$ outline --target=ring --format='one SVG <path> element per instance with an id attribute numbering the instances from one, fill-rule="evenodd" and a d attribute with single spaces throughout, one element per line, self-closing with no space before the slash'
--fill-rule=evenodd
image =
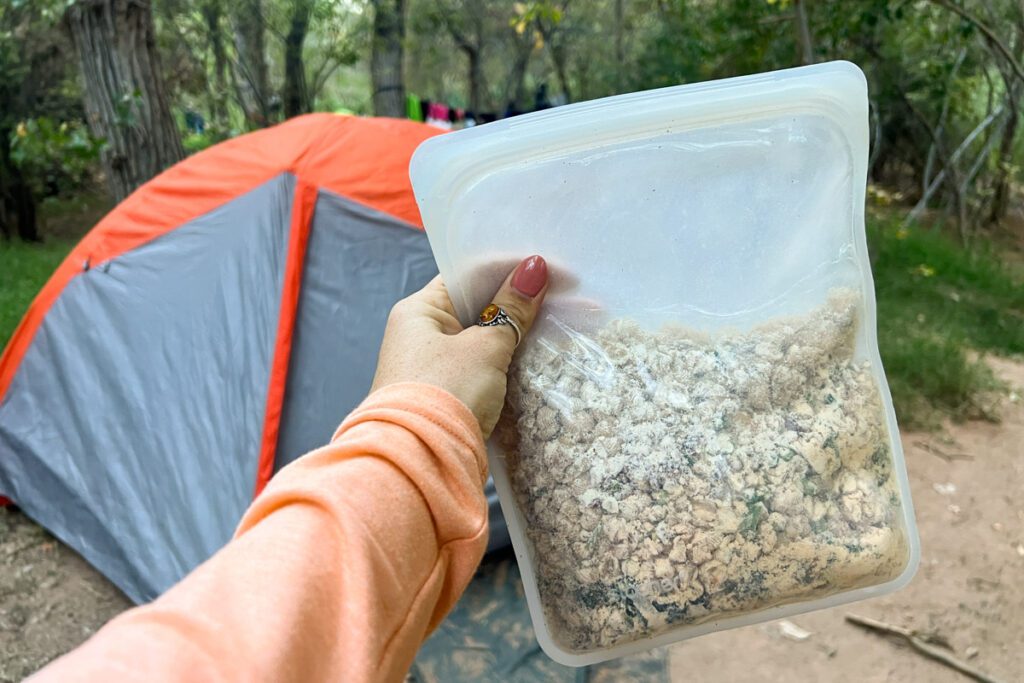
<path id="1" fill-rule="evenodd" d="M 516 336 L 516 342 L 515 347 L 518 347 L 522 337 L 522 334 L 518 324 L 507 313 L 504 309 L 491 302 L 480 314 L 477 323 L 478 326 L 486 327 L 503 325 L 507 325 L 511 326 Z"/>

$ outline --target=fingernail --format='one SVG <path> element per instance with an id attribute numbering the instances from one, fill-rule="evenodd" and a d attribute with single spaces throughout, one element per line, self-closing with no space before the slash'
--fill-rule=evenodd
<path id="1" fill-rule="evenodd" d="M 512 287 L 525 296 L 533 298 L 542 290 L 548 279 L 548 271 L 546 262 L 540 255 L 533 255 L 520 263 L 516 269 L 511 281 Z"/>

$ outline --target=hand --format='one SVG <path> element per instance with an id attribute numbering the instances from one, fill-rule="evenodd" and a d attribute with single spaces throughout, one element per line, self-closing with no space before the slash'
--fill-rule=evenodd
<path id="1" fill-rule="evenodd" d="M 504 403 L 507 375 L 516 343 L 515 331 L 508 325 L 485 327 L 474 325 L 464 329 L 458 320 L 443 282 L 438 276 L 422 289 L 394 305 L 388 320 L 371 391 L 400 382 L 419 382 L 437 386 L 449 392 L 469 407 L 479 422 L 484 438 L 489 437 L 497 422 Z M 532 325 L 545 294 L 548 275 L 546 262 L 539 256 L 532 256 L 520 263 L 507 278 L 492 300 L 517 322 L 524 337 Z"/>

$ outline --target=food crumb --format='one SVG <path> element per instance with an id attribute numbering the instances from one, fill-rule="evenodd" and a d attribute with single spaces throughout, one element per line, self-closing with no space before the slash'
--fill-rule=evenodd
<path id="1" fill-rule="evenodd" d="M 542 603 L 554 637 L 575 652 L 604 648 L 710 620 L 817 598 L 894 579 L 907 563 L 908 551 L 885 414 L 870 363 L 853 359 L 860 298 L 854 290 L 837 289 L 822 307 L 802 317 L 773 320 L 748 332 L 709 337 L 675 326 L 651 332 L 628 320 L 613 321 L 590 337 L 570 330 L 564 344 L 545 339 L 524 349 L 510 374 L 507 408 L 497 431 L 516 501 L 524 519 Z"/>

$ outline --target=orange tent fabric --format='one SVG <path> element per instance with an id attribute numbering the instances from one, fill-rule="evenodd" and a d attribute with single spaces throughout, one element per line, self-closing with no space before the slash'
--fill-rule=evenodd
<path id="1" fill-rule="evenodd" d="M 318 188 L 324 188 L 420 228 L 422 224 L 406 172 L 411 153 L 422 141 L 443 131 L 418 123 L 394 119 L 312 114 L 216 145 L 175 166 L 148 182 L 107 215 L 69 254 L 32 303 L 0 358 L 0 402 L 5 394 L 44 316 L 70 281 L 80 273 L 150 241 L 211 210 L 283 172 L 295 174 L 298 184 L 276 350 L 267 397 L 266 421 L 255 492 L 260 492 L 274 471 L 274 452 L 290 354 L 292 328 L 306 242 Z M 335 163 L 339 155 L 344 155 L 345 164 Z"/>
<path id="2" fill-rule="evenodd" d="M 34 300 L 0 358 L 0 398 L 1 402 L 28 345 L 47 311 L 70 280 L 83 271 L 145 243 L 217 207 L 282 172 L 290 172 L 310 187 L 327 189 L 422 228 L 422 222 L 412 194 L 407 172 L 410 153 L 424 140 L 444 131 L 411 121 L 381 118 L 364 118 L 326 114 L 311 114 L 216 145 L 173 167 L 140 188 L 105 217 L 70 253 Z M 346 164 L 331 163 L 338 154 L 345 154 Z"/>

